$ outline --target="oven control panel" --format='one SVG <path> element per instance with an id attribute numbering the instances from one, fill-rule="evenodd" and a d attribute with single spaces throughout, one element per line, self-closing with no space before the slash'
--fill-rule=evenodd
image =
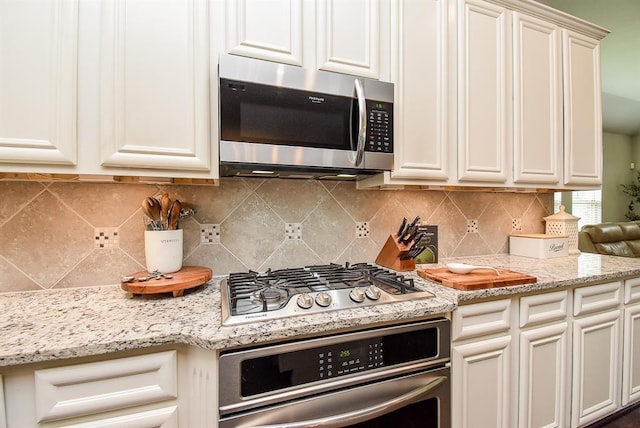
<path id="1" fill-rule="evenodd" d="M 368 343 L 358 344 L 346 344 L 349 346 L 335 347 L 330 350 L 323 350 L 318 353 L 318 379 L 324 379 L 374 368 L 381 367 L 384 365 L 383 352 L 383 344 L 382 340 L 375 340 Z"/>
<path id="2" fill-rule="evenodd" d="M 421 328 L 381 335 L 369 335 L 355 340 L 321 340 L 308 342 L 309 347 L 295 344 L 288 350 L 286 345 L 258 351 L 254 357 L 250 351 L 246 357 L 226 355 L 221 356 L 221 365 L 229 364 L 239 368 L 240 396 L 245 397 L 333 379 L 367 371 L 386 368 L 419 361 L 426 361 L 442 357 L 448 351 L 439 346 L 442 333 L 441 326 L 429 326 Z"/>

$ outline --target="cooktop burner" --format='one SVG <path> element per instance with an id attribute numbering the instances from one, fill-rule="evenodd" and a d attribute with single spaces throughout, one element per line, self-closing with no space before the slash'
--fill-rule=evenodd
<path id="1" fill-rule="evenodd" d="M 327 265 L 314 265 L 301 268 L 270 270 L 263 273 L 251 272 L 231 273 L 221 284 L 222 298 L 223 325 L 231 325 L 259 320 L 279 318 L 290 316 L 401 301 L 412 298 L 433 297 L 431 293 L 416 288 L 412 279 L 372 264 L 362 263 L 341 265 L 332 263 Z"/>

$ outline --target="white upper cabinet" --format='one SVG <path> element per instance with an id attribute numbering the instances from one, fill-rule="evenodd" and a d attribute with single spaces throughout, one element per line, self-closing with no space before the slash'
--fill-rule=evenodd
<path id="1" fill-rule="evenodd" d="M 448 127 L 448 72 L 447 51 L 448 41 L 447 34 L 448 16 L 447 2 L 443 0 L 406 0 L 398 3 L 393 43 L 392 80 L 395 84 L 394 149 L 395 166 L 391 176 L 395 179 L 407 178 L 445 181 L 449 178 Z"/>
<path id="2" fill-rule="evenodd" d="M 351 0 L 347 1 L 333 0 L 325 0 L 316 2 L 316 37 L 317 69 L 351 74 L 376 79 L 388 80 L 388 50 L 389 34 L 388 19 L 385 21 L 384 17 L 388 17 L 388 13 L 384 13 L 383 2 L 378 0 Z"/>
<path id="3" fill-rule="evenodd" d="M 268 1 L 260 0 L 226 0 L 226 49 L 228 53 L 240 55 L 294 65 L 302 66 L 303 60 L 302 55 L 303 49 L 302 0 L 272 0 Z"/>
<path id="4" fill-rule="evenodd" d="M 599 40 L 585 36 L 573 31 L 563 30 L 564 114 L 564 149 L 565 153 L 564 164 L 565 184 L 570 185 L 600 186 L 602 182 L 602 123 L 601 100 L 600 58 Z"/>
<path id="5" fill-rule="evenodd" d="M 77 138 L 76 115 L 78 109 L 77 98 L 78 24 L 78 1 L 48 0 L 31 1 L 0 1 L 0 163 L 19 164 L 28 170 L 28 164 L 55 165 L 75 165 L 77 161 Z"/>
<path id="6" fill-rule="evenodd" d="M 604 29 L 556 11 L 536 1 L 482 0 L 427 1 L 419 8 L 408 2 L 394 3 L 399 25 L 391 33 L 399 39 L 397 58 L 392 56 L 396 87 L 394 150 L 396 158 L 394 171 L 360 182 L 359 187 L 417 185 L 426 187 L 451 186 L 465 187 L 569 190 L 599 187 L 601 183 L 602 157 L 599 63 L 599 42 L 608 32 Z M 448 9 L 446 21 L 442 21 L 442 11 Z"/>
<path id="7" fill-rule="evenodd" d="M 211 33 L 215 16 L 222 14 L 208 0 L 116 1 L 33 0 L 28 2 L 0 0 L 0 171 L 113 176 L 121 175 L 215 179 L 218 174 L 217 137 L 217 53 L 219 49 Z"/>
<path id="8" fill-rule="evenodd" d="M 229 53 L 311 68 L 350 74 L 377 79 L 388 80 L 389 68 L 389 0 L 352 0 L 348 1 L 328 0 L 267 0 L 226 0 L 226 51 Z"/>
<path id="9" fill-rule="evenodd" d="M 510 128 L 511 71 L 508 54 L 508 41 L 510 18 L 509 12 L 504 8 L 484 1 L 468 0 L 460 0 L 458 11 L 458 179 L 462 181 L 506 183 L 509 174 L 507 161 L 511 143 Z"/>
<path id="10" fill-rule="evenodd" d="M 99 98 L 99 135 L 101 166 L 207 171 L 211 168 L 210 107 L 209 86 L 215 82 L 210 74 L 209 15 L 208 0 L 168 0 L 157 2 L 124 0 L 115 2 L 102 2 L 101 21 L 101 58 Z"/>
<path id="11" fill-rule="evenodd" d="M 562 160 L 562 74 L 561 51 L 561 32 L 557 25 L 514 11 L 513 16 L 513 162 L 514 183 L 537 183 L 557 186 L 561 182 Z"/>

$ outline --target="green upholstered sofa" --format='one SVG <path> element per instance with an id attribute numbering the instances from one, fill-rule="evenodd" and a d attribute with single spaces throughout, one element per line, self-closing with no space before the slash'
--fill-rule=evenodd
<path id="1" fill-rule="evenodd" d="M 579 232 L 578 243 L 580 251 L 585 252 L 595 253 L 628 257 L 640 257 L 640 221 L 631 221 L 629 222 L 614 222 L 583 226 Z"/>

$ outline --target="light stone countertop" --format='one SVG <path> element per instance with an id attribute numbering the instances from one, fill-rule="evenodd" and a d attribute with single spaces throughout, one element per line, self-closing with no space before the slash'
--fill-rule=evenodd
<path id="1" fill-rule="evenodd" d="M 168 344 L 185 344 L 208 349 L 221 349 L 382 323 L 387 323 L 439 315 L 453 311 L 459 304 L 490 298 L 513 295 L 640 276 L 640 259 L 584 254 L 555 259 L 541 260 L 501 254 L 444 260 L 439 266 L 451 261 L 494 266 L 530 274 L 538 278 L 538 283 L 473 291 L 459 291 L 421 279 L 415 272 L 403 273 L 415 278 L 418 286 L 433 292 L 436 297 L 318 314 L 244 324 L 231 327 L 221 326 L 219 278 L 215 278 L 205 285 L 186 292 L 183 297 L 147 296 L 134 296 L 123 291 L 119 285 L 41 291 L 0 293 L 0 367 L 96 355 Z M 433 268 L 437 265 L 423 265 L 418 268 Z"/>

